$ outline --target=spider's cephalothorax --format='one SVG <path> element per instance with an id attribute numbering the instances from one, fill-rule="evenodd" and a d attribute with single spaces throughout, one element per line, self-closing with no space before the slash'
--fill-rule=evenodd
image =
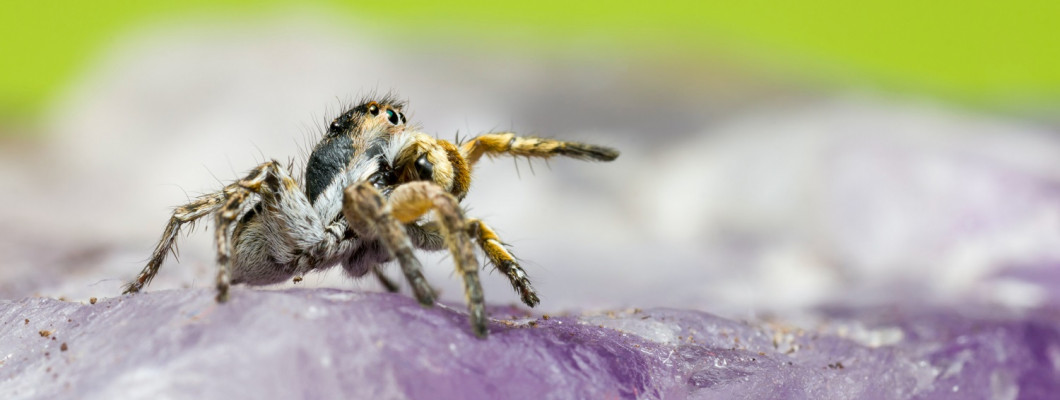
<path id="1" fill-rule="evenodd" d="M 420 304 L 433 305 L 435 296 L 424 276 L 412 249 L 449 250 L 463 280 L 473 330 L 479 337 L 487 336 L 487 322 L 474 247 L 475 243 L 497 269 L 504 273 L 525 304 L 533 307 L 540 301 L 526 274 L 490 227 L 480 220 L 467 218 L 459 204 L 469 190 L 472 167 L 484 154 L 541 157 L 564 156 L 588 160 L 612 161 L 619 153 L 607 147 L 522 136 L 507 132 L 487 133 L 460 144 L 434 138 L 409 126 L 403 112 L 404 104 L 388 97 L 357 105 L 332 121 L 320 143 L 311 151 L 301 183 L 275 160 L 258 165 L 245 178 L 175 209 L 150 260 L 137 278 L 126 286 L 125 293 L 136 293 L 149 283 L 172 248 L 181 227 L 211 213 L 216 220 L 215 239 L 219 272 L 217 276 L 218 302 L 227 300 L 230 283 L 260 285 L 275 283 L 340 264 L 350 277 L 360 277 L 372 272 L 388 290 L 395 291 L 399 287 L 381 272 L 381 265 L 396 260 Z M 424 218 L 433 210 L 433 218 Z"/>

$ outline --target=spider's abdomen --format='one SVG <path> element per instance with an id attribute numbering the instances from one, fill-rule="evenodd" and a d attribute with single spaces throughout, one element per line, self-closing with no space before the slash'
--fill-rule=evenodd
<path id="1" fill-rule="evenodd" d="M 315 202 L 317 198 L 334 180 L 338 175 L 344 171 L 355 153 L 351 137 L 347 135 L 338 135 L 326 139 L 316 146 L 309 158 L 306 168 L 305 178 L 306 194 L 311 204 Z"/>

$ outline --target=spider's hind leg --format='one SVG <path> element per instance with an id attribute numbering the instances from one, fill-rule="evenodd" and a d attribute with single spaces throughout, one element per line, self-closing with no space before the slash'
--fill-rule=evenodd
<path id="1" fill-rule="evenodd" d="M 174 250 L 177 236 L 182 225 L 193 222 L 221 206 L 225 197 L 224 192 L 218 192 L 205 195 L 192 202 L 176 208 L 167 224 L 162 236 L 147 264 L 134 281 L 127 283 L 124 288 L 123 294 L 137 293 L 150 283 L 158 272 L 161 265 L 167 256 Z"/>
<path id="2" fill-rule="evenodd" d="M 216 216 L 215 240 L 219 270 L 217 278 L 218 301 L 226 301 L 233 275 L 241 282 L 252 284 L 265 284 L 284 280 L 293 274 L 303 272 L 298 266 L 299 256 L 309 254 L 317 256 L 322 245 L 326 251 L 333 243 L 334 235 L 330 235 L 297 183 L 277 161 L 270 161 L 257 166 L 249 175 L 225 189 L 226 201 Z M 278 234 L 262 239 L 245 232 L 240 237 L 251 236 L 245 241 L 240 239 L 239 247 L 235 245 L 236 221 L 248 213 L 249 207 L 261 206 L 256 216 L 262 223 L 258 229 Z M 233 272 L 233 258 L 237 263 Z"/>
<path id="3" fill-rule="evenodd" d="M 244 206 L 251 194 L 246 190 L 239 188 L 229 195 L 224 205 L 215 217 L 215 240 L 217 255 L 217 262 L 219 269 L 216 281 L 218 293 L 215 299 L 219 302 L 224 302 L 228 300 L 228 293 L 231 282 L 231 262 L 233 250 L 232 239 L 236 225 L 231 223 L 241 215 Z"/>

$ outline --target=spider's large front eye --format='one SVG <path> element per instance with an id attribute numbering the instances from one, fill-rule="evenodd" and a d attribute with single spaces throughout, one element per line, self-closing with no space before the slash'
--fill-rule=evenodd
<path id="1" fill-rule="evenodd" d="M 375 104 L 373 103 L 368 106 L 368 111 L 371 115 L 376 116 L 379 114 L 379 107 Z"/>
<path id="2" fill-rule="evenodd" d="M 388 109 L 387 112 L 388 120 L 391 124 L 396 125 L 398 125 L 403 122 L 399 117 L 397 112 Z"/>
<path id="3" fill-rule="evenodd" d="M 433 180 L 433 164 L 427 159 L 427 155 L 423 154 L 416 160 L 415 165 L 416 172 L 420 180 Z"/>

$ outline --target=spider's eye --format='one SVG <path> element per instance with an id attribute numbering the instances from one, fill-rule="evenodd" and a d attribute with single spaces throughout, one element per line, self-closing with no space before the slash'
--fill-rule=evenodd
<path id="1" fill-rule="evenodd" d="M 416 160 L 415 165 L 416 172 L 420 180 L 433 180 L 433 164 L 427 159 L 427 155 L 423 154 Z"/>
<path id="2" fill-rule="evenodd" d="M 332 122 L 330 126 L 329 133 L 335 134 L 340 133 L 344 130 L 344 124 L 337 119 Z"/>
<path id="3" fill-rule="evenodd" d="M 368 106 L 368 111 L 371 115 L 375 116 L 379 114 L 379 109 L 377 105 L 376 104 L 372 104 Z"/>
<path id="4" fill-rule="evenodd" d="M 398 112 L 398 114 L 401 124 L 405 124 L 407 122 L 406 118 L 404 114 L 400 112 Z"/>
<path id="5" fill-rule="evenodd" d="M 391 124 L 396 125 L 397 125 L 402 122 L 400 118 L 399 120 L 398 114 L 394 111 L 388 109 L 387 112 L 388 120 Z"/>

